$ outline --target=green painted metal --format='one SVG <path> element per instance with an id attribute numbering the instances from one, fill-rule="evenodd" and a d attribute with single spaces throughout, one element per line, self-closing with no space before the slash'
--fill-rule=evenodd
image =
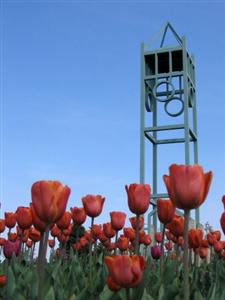
<path id="1" fill-rule="evenodd" d="M 174 143 L 184 143 L 184 164 L 198 163 L 198 147 L 197 124 L 196 98 L 195 77 L 195 66 L 194 57 L 190 56 L 186 48 L 186 40 L 184 36 L 180 37 L 168 21 L 160 31 L 162 37 L 159 48 L 151 50 L 148 44 L 141 43 L 141 90 L 140 113 L 140 183 L 151 182 L 146 178 L 145 170 L 152 167 L 152 196 L 151 203 L 153 207 L 153 211 L 148 216 L 148 231 L 150 231 L 150 225 L 153 223 L 155 230 L 157 230 L 157 219 L 156 202 L 158 198 L 168 198 L 168 194 L 158 193 L 158 146 Z M 164 111 L 167 115 L 175 120 L 179 116 L 183 116 L 183 123 L 172 124 L 158 124 L 159 110 L 160 105 L 164 105 Z M 159 138 L 158 132 L 179 131 L 184 133 L 182 138 Z M 151 142 L 152 146 L 152 162 L 151 166 L 146 166 L 145 151 L 145 142 Z M 171 31 L 178 45 L 167 47 L 163 47 L 169 30 Z M 175 100 L 181 105 L 177 112 L 170 112 L 169 105 Z M 199 223 L 199 209 L 195 209 L 195 215 L 196 227 Z M 190 161 L 191 142 L 193 143 L 194 157 L 193 162 Z M 145 120 L 149 119 L 149 113 L 151 118 L 152 124 L 149 128 Z M 189 117 L 192 112 L 192 119 Z M 179 215 L 182 212 L 178 211 Z"/>

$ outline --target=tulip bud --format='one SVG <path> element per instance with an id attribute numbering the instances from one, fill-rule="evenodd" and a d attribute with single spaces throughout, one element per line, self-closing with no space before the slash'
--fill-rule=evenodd
<path id="1" fill-rule="evenodd" d="M 151 249 L 151 255 L 153 258 L 154 259 L 158 260 L 161 256 L 161 248 L 159 246 L 155 245 L 156 246 L 152 246 Z"/>

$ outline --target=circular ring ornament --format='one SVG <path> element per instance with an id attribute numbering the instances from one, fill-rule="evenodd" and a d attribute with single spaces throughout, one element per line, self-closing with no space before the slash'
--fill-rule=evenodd
<path id="1" fill-rule="evenodd" d="M 195 107 L 194 106 L 194 91 L 193 87 L 189 87 L 188 94 L 188 106 L 191 108 Z"/>
<path id="2" fill-rule="evenodd" d="M 152 112 L 153 110 L 153 104 L 152 93 L 150 92 L 151 93 L 146 93 L 145 98 L 145 107 L 147 112 Z"/>
<path id="3" fill-rule="evenodd" d="M 165 80 L 157 82 L 153 89 L 153 93 L 152 91 L 153 96 L 157 101 L 161 102 L 165 102 L 165 103 L 169 100 L 173 98 L 175 94 L 175 90 L 174 86 L 171 82 L 167 80 Z M 169 85 L 171 88 L 171 94 L 167 97 L 165 99 L 157 98 L 157 90 L 159 86 L 163 85 L 164 84 Z"/>
<path id="4" fill-rule="evenodd" d="M 173 97 L 173 98 L 169 100 L 166 102 L 165 103 L 164 107 L 165 111 L 168 115 L 172 117 L 176 117 L 182 114 L 184 110 L 184 103 L 182 99 L 178 97 Z M 179 101 L 181 105 L 181 107 L 179 111 L 175 113 L 172 113 L 168 111 L 168 107 L 169 103 L 173 102 L 171 101 Z"/>

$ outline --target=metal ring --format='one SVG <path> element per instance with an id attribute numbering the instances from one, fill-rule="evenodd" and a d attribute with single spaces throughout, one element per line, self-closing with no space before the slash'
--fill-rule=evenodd
<path id="1" fill-rule="evenodd" d="M 147 112 L 152 112 L 153 110 L 153 104 L 152 93 L 150 92 L 151 93 L 146 93 L 145 98 L 145 107 Z"/>
<path id="2" fill-rule="evenodd" d="M 166 102 L 174 97 L 175 93 L 175 89 L 173 84 L 170 81 L 166 80 L 162 80 L 164 81 L 160 81 L 157 83 L 156 84 L 153 89 L 153 92 L 152 93 L 155 99 L 160 102 Z M 172 90 L 170 96 L 169 96 L 165 99 L 161 100 L 163 99 L 157 98 L 157 88 L 163 84 L 166 84 L 171 86 L 172 88 Z"/>
<path id="3" fill-rule="evenodd" d="M 164 109 L 167 114 L 172 117 L 176 117 L 182 114 L 184 110 L 184 103 L 182 99 L 178 97 L 174 97 L 171 99 L 166 101 L 168 102 L 165 102 Z M 181 109 L 176 113 L 170 113 L 167 108 L 168 104 L 172 101 L 176 100 L 174 101 L 180 101 L 181 105 Z"/>
<path id="4" fill-rule="evenodd" d="M 194 91 L 193 87 L 189 87 L 188 94 L 188 106 L 191 108 L 195 107 L 194 106 Z"/>

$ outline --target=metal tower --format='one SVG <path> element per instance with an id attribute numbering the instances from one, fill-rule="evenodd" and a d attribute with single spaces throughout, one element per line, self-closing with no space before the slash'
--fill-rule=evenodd
<path id="1" fill-rule="evenodd" d="M 150 50 L 148 44 L 141 43 L 141 89 L 140 118 L 140 182 L 144 184 L 146 175 L 146 143 L 151 141 L 152 147 L 152 164 L 148 167 L 152 168 L 152 196 L 151 203 L 153 206 L 153 210 L 148 216 L 148 229 L 152 218 L 155 230 L 157 230 L 157 221 L 156 202 L 158 198 L 168 198 L 168 194 L 159 193 L 157 189 L 158 173 L 158 148 L 173 143 L 184 143 L 184 164 L 197 163 L 198 159 L 197 123 L 196 106 L 195 69 L 194 57 L 187 52 L 185 37 L 180 37 L 176 32 L 169 22 L 161 29 L 161 42 L 159 48 L 155 50 Z M 177 45 L 172 47 L 164 47 L 164 43 L 169 31 L 175 39 Z M 159 125 L 159 114 L 164 114 L 171 120 Z M 195 215 L 196 227 L 199 223 L 199 209 L 195 209 Z M 178 104 L 178 110 L 171 112 L 171 105 L 174 103 Z M 191 147 L 190 143 L 193 143 L 193 162 L 190 161 Z M 182 137 L 173 137 L 179 131 L 182 132 Z M 164 135 L 168 134 L 168 138 L 160 138 L 163 132 Z M 150 128 L 147 124 L 147 121 L 151 121 Z M 171 131 L 173 135 L 171 139 Z M 182 121 L 177 122 L 178 119 Z"/>

